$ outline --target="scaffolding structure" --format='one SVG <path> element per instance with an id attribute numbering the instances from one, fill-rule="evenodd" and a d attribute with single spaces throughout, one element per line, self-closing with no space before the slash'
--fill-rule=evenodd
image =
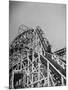
<path id="1" fill-rule="evenodd" d="M 31 28 L 27 28 L 27 29 L 23 31 L 25 32 L 19 33 L 19 34 L 13 41 L 10 45 L 9 50 L 9 88 L 27 88 L 40 87 L 57 86 L 62 86 L 66 85 L 66 60 L 65 60 L 57 54 L 52 52 L 51 51 L 51 45 L 50 45 L 48 40 L 47 39 L 43 34 L 44 34 L 42 29 L 40 27 L 36 27 L 36 29 Z M 21 28 L 22 29 L 23 25 Z M 63 51 L 65 52 L 64 49 Z"/>

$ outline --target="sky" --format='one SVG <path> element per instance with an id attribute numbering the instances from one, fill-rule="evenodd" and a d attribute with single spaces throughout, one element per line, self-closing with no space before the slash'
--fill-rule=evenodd
<path id="1" fill-rule="evenodd" d="M 55 51 L 65 47 L 66 45 L 66 5 L 64 4 L 54 4 L 46 3 L 30 2 L 25 2 L 21 1 L 23 2 L 19 1 L 18 2 L 16 1 L 10 1 L 9 6 L 9 38 L 10 44 L 12 40 L 13 42 L 13 39 L 17 36 L 18 32 L 18 29 L 21 24 L 23 24 L 29 27 L 31 27 L 35 28 L 37 25 L 40 26 L 45 33 L 45 35 L 49 41 L 52 47 L 52 51 Z"/>

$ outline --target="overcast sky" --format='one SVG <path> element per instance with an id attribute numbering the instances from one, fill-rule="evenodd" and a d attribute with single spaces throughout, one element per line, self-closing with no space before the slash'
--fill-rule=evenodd
<path id="1" fill-rule="evenodd" d="M 37 25 L 41 26 L 41 27 L 46 34 L 46 38 L 47 37 L 49 41 L 52 46 L 52 50 L 54 51 L 62 48 L 66 46 L 65 45 L 66 41 L 65 42 L 66 36 L 65 37 L 66 29 L 66 6 L 62 4 L 54 4 L 42 3 L 24 2 L 20 2 L 12 1 L 10 2 L 9 11 L 9 38 L 10 42 L 15 38 L 18 32 L 18 29 L 19 25 L 24 24 L 27 26 L 35 28 Z"/>

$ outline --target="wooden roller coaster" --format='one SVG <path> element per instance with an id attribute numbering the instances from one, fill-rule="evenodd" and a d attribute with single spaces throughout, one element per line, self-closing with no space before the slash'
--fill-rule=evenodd
<path id="1" fill-rule="evenodd" d="M 51 46 L 49 42 L 46 37 L 47 36 L 42 34 L 44 34 L 42 29 L 38 26 L 37 25 L 36 29 L 30 28 L 22 25 L 22 26 L 18 28 L 22 30 L 20 32 L 17 36 L 12 42 L 9 46 L 9 87 L 10 89 L 15 88 L 27 88 L 40 87 L 57 86 L 62 86 L 66 85 L 66 59 L 63 59 L 62 56 L 66 55 L 66 48 L 64 48 L 55 52 L 52 52 L 51 50 Z M 24 31 L 23 29 L 24 27 Z"/>

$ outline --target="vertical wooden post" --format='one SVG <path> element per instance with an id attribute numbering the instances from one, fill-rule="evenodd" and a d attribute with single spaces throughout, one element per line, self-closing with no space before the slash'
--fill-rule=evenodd
<path id="1" fill-rule="evenodd" d="M 38 60 L 39 58 L 38 63 L 38 80 L 39 82 L 40 80 L 40 52 L 38 52 Z M 40 83 L 38 82 L 38 88 L 40 85 Z"/>
<path id="2" fill-rule="evenodd" d="M 34 51 L 32 51 L 32 63 L 34 60 Z M 32 86 L 30 87 L 33 87 L 33 72 L 32 75 L 32 83 L 31 81 Z M 32 64 L 32 73 L 33 71 L 33 62 Z"/>
<path id="3" fill-rule="evenodd" d="M 20 65 L 20 70 L 22 70 L 22 55 L 21 53 Z"/>
<path id="4" fill-rule="evenodd" d="M 64 79 L 61 75 L 61 78 L 62 86 L 64 86 Z"/>
<path id="5" fill-rule="evenodd" d="M 48 86 L 50 86 L 49 77 L 49 61 L 47 61 L 47 74 Z"/>
<path id="6" fill-rule="evenodd" d="M 14 74 L 14 70 L 12 73 L 12 90 L 14 88 L 13 84 Z"/>

